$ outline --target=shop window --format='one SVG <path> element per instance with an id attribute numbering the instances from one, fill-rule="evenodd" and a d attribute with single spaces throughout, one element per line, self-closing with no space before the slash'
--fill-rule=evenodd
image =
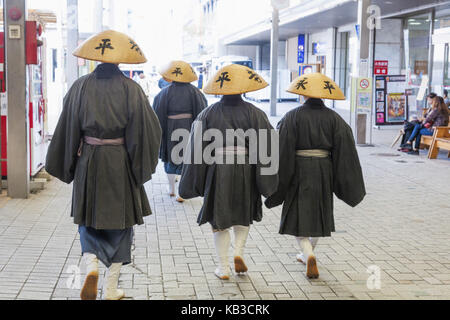
<path id="1" fill-rule="evenodd" d="M 450 58 L 450 50 L 448 42 L 447 44 L 445 44 L 444 63 L 444 77 L 443 82 L 445 86 L 450 86 L 450 66 L 449 62 Z"/>
<path id="2" fill-rule="evenodd" d="M 417 16 L 407 18 L 405 33 L 405 46 L 407 54 L 406 68 L 410 79 L 410 83 L 414 86 L 420 86 L 423 76 L 428 74 L 429 45 L 430 27 L 430 18 L 428 14 Z"/>

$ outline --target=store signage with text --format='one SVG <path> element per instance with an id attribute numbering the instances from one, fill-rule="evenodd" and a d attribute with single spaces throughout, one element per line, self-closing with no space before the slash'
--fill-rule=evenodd
<path id="1" fill-rule="evenodd" d="M 374 63 L 374 74 L 377 75 L 388 75 L 388 68 L 389 62 L 386 60 L 375 60 Z"/>

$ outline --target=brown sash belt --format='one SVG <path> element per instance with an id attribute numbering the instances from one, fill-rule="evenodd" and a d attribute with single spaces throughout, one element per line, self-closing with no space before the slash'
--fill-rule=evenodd
<path id="1" fill-rule="evenodd" d="M 193 115 L 191 114 L 176 114 L 178 115 L 174 115 L 168 116 L 169 119 L 174 120 L 188 119 L 192 119 L 193 117 Z"/>
<path id="2" fill-rule="evenodd" d="M 246 155 L 248 154 L 248 150 L 244 147 L 236 146 L 231 146 L 227 147 L 219 148 L 215 149 L 216 154 L 221 155 Z"/>
<path id="3" fill-rule="evenodd" d="M 99 146 L 120 146 L 125 144 L 125 138 L 109 139 L 102 139 L 86 136 L 82 138 L 78 152 L 78 156 L 81 156 L 84 143 L 88 145 Z"/>
<path id="4" fill-rule="evenodd" d="M 331 156 L 331 152 L 326 150 L 314 149 L 316 150 L 299 150 L 296 152 L 297 156 L 311 158 L 327 158 Z"/>

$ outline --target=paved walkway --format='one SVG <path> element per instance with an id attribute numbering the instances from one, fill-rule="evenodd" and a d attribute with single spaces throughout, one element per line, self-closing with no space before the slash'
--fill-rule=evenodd
<path id="1" fill-rule="evenodd" d="M 306 278 L 304 266 L 296 262 L 297 246 L 295 239 L 277 234 L 281 208 L 264 211 L 265 219 L 251 230 L 246 259 L 250 270 L 247 276 L 233 278 L 229 281 L 219 281 L 213 274 L 215 267 L 215 253 L 210 226 L 198 227 L 196 223 L 197 214 L 201 206 L 201 198 L 180 205 L 167 196 L 166 182 L 161 165 L 153 181 L 146 186 L 155 214 L 146 219 L 146 224 L 136 228 L 136 238 L 132 265 L 123 268 L 120 285 L 131 299 L 380 299 L 450 299 L 450 162 L 443 153 L 438 160 L 428 161 L 424 153 L 419 157 L 401 155 L 385 146 L 392 140 L 392 132 L 384 131 L 376 134 L 377 148 L 359 148 L 367 186 L 368 195 L 362 205 L 353 210 L 337 200 L 335 213 L 338 232 L 331 238 L 321 240 L 317 248 L 320 279 L 311 281 Z M 81 261 L 79 240 L 76 227 L 70 219 L 71 187 L 52 179 L 43 191 L 31 196 L 29 200 L 14 200 L 0 196 L 0 299 L 79 299 L 79 291 L 76 287 L 83 278 L 77 279 L 77 269 Z M 376 278 L 379 269 L 381 287 L 377 289 L 377 281 L 369 281 Z M 368 269 L 375 273 L 371 276 Z"/>

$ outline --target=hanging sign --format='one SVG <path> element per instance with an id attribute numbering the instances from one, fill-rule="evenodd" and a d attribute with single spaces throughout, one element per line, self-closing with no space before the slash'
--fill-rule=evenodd
<path id="1" fill-rule="evenodd" d="M 377 75 L 388 75 L 388 69 L 389 61 L 387 60 L 375 60 L 374 63 L 374 74 Z"/>
<path id="2" fill-rule="evenodd" d="M 372 79 L 368 78 L 358 78 L 357 82 L 356 95 L 356 103 L 357 113 L 360 114 L 364 114 L 371 113 L 372 107 Z"/>
<path id="3" fill-rule="evenodd" d="M 419 91 L 417 95 L 417 99 L 418 101 L 422 101 L 424 100 L 427 89 L 428 89 L 429 81 L 428 75 L 423 75 L 421 85 Z"/>
<path id="4" fill-rule="evenodd" d="M 304 34 L 300 34 L 298 37 L 298 62 L 299 64 L 303 64 L 305 61 L 305 36 Z"/>

